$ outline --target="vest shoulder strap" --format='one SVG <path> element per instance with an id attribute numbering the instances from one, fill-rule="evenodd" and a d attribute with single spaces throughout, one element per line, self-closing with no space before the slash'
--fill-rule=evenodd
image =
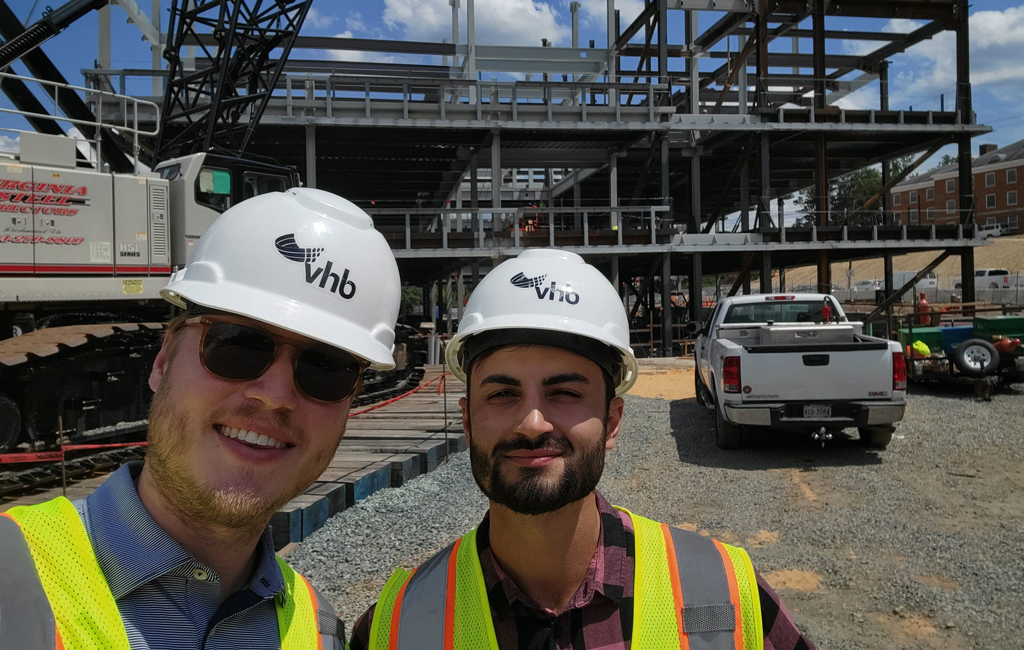
<path id="1" fill-rule="evenodd" d="M 370 650 L 498 650 L 497 643 L 476 542 L 475 529 L 428 560 L 412 573 L 398 569 L 392 576 L 378 601 L 371 626 Z"/>
<path id="2" fill-rule="evenodd" d="M 18 524 L 30 550 L 38 576 L 55 619 L 59 640 L 67 650 L 130 650 L 127 635 L 112 593 L 99 565 L 87 533 L 75 507 L 65 498 L 59 497 L 42 504 L 12 508 L 6 515 Z"/>
<path id="3" fill-rule="evenodd" d="M 330 650 L 344 644 L 344 626 L 337 617 L 332 605 L 316 591 L 310 583 L 300 574 L 292 569 L 283 558 L 276 557 L 283 576 L 285 588 L 285 599 L 275 598 L 275 603 L 281 640 L 281 650 Z"/>
<path id="4" fill-rule="evenodd" d="M 5 514 L 0 514 L 0 594 L 0 648 L 17 648 L 27 650 L 53 650 L 56 646 L 57 631 L 55 619 L 26 540 L 15 520 Z"/>
<path id="5" fill-rule="evenodd" d="M 620 508 L 630 516 L 634 526 L 635 550 L 634 624 L 633 641 L 638 650 L 659 650 L 673 648 L 705 649 L 762 650 L 763 642 L 759 599 L 753 567 L 745 551 L 702 536 L 641 517 Z"/>

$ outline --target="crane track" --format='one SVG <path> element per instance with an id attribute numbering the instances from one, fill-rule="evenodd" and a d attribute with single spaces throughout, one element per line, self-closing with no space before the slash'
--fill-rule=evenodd
<path id="1" fill-rule="evenodd" d="M 68 483 L 94 475 L 112 471 L 129 461 L 140 460 L 145 457 L 145 446 L 136 446 L 96 452 L 65 459 L 63 464 L 59 461 L 52 461 L 36 463 L 30 469 L 13 470 L 0 472 L 0 497 L 16 496 L 33 490 L 60 485 L 65 475 Z M 424 376 L 424 369 L 420 367 L 413 368 L 405 378 L 392 387 L 366 393 L 362 393 L 352 400 L 352 407 L 365 406 L 390 400 L 418 385 Z M 131 430 L 119 430 L 110 434 L 120 436 L 131 435 Z"/>

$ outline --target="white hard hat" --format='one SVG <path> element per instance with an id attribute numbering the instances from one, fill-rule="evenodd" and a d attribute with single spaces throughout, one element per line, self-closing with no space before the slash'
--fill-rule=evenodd
<path id="1" fill-rule="evenodd" d="M 479 340 L 492 339 L 491 347 L 520 343 L 545 344 L 545 337 L 556 347 L 567 347 L 593 360 L 612 375 L 616 396 L 626 393 L 637 380 L 638 366 L 629 342 L 628 320 L 622 303 L 614 287 L 596 268 L 586 263 L 579 255 L 556 249 L 531 249 L 499 265 L 484 277 L 469 298 L 459 329 L 446 348 L 446 360 L 453 374 L 462 381 L 466 382 L 466 369 L 475 354 L 466 352 Z M 499 336 L 500 331 L 511 332 L 510 336 Z"/>
<path id="2" fill-rule="evenodd" d="M 374 228 L 372 218 L 354 204 L 334 194 L 310 188 L 297 188 L 286 191 L 265 194 L 240 202 L 217 218 L 198 242 L 186 266 L 175 272 L 160 295 L 178 306 L 187 307 L 186 302 L 252 318 L 347 351 L 370 362 L 372 369 L 383 370 L 393 369 L 394 330 L 401 300 L 401 283 L 396 262 L 386 239 Z"/>

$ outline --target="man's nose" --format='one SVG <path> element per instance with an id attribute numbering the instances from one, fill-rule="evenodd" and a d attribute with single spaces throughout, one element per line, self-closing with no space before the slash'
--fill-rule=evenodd
<path id="1" fill-rule="evenodd" d="M 514 433 L 533 439 L 550 432 L 554 430 L 553 425 L 547 421 L 540 408 L 531 408 L 525 415 L 516 425 L 513 429 Z"/>
<path id="2" fill-rule="evenodd" d="M 244 394 L 247 398 L 254 399 L 262 402 L 267 409 L 272 410 L 282 409 L 293 410 L 297 407 L 300 396 L 295 384 L 293 371 L 295 350 L 291 345 L 281 345 L 270 365 L 261 376 L 246 383 Z"/>

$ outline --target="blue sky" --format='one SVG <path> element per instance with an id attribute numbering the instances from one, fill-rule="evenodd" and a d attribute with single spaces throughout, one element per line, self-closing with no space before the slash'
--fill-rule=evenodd
<path id="1" fill-rule="evenodd" d="M 972 76 L 975 110 L 981 123 L 993 126 L 993 133 L 974 140 L 974 152 L 981 142 L 992 142 L 1002 146 L 1024 138 L 1024 2 L 977 0 L 971 5 Z M 448 0 L 363 0 L 359 2 L 317 0 L 304 27 L 303 34 L 406 40 L 439 41 L 451 38 L 451 11 Z M 539 45 L 543 37 L 559 45 L 570 45 L 571 20 L 568 0 L 475 0 L 477 43 Z M 890 59 L 890 104 L 892 108 L 938 109 L 943 94 L 948 108 L 953 104 L 955 77 L 955 44 L 952 32 L 946 32 Z M 42 47 L 72 83 L 82 83 L 81 69 L 93 66 L 98 54 L 96 12 L 92 12 Z M 138 29 L 126 22 L 126 13 L 119 7 L 111 8 L 113 68 L 149 68 L 151 54 Z M 599 47 L 606 42 L 605 0 L 583 0 L 580 15 L 580 41 L 585 47 L 592 38 Z M 910 31 L 915 27 L 911 22 L 829 17 L 828 29 Z M 850 108 L 874 108 L 878 106 L 878 85 L 876 81 L 840 101 Z M 43 0 L 7 0 L 20 19 L 38 20 L 47 3 Z M 643 0 L 617 0 L 624 28 L 643 5 Z M 670 42 L 683 42 L 683 13 L 670 11 Z M 836 53 L 859 53 L 878 43 L 843 41 L 832 44 Z M 396 60 L 400 57 L 352 52 L 346 58 Z M 723 14 L 701 11 L 700 26 L 707 26 Z M 297 51 L 295 55 L 304 58 L 331 58 L 326 52 Z M 129 89 L 140 93 L 149 87 L 149 80 L 136 80 Z M 465 0 L 461 0 L 460 41 L 465 38 Z M 162 0 L 161 22 L 165 28 L 171 0 Z M 773 45 L 773 49 L 789 51 L 789 38 Z M 19 126 L 16 120 L 3 116 L 0 126 Z M 716 67 L 721 61 L 704 61 L 701 69 Z M 734 37 L 729 44 L 720 43 L 720 49 L 738 47 Z M 138 0 L 144 11 L 149 11 L 149 0 Z M 0 106 L 11 107 L 7 98 L 1 97 Z M 809 51 L 809 42 L 802 43 L 803 52 Z M 955 147 L 938 153 L 955 153 Z"/>

